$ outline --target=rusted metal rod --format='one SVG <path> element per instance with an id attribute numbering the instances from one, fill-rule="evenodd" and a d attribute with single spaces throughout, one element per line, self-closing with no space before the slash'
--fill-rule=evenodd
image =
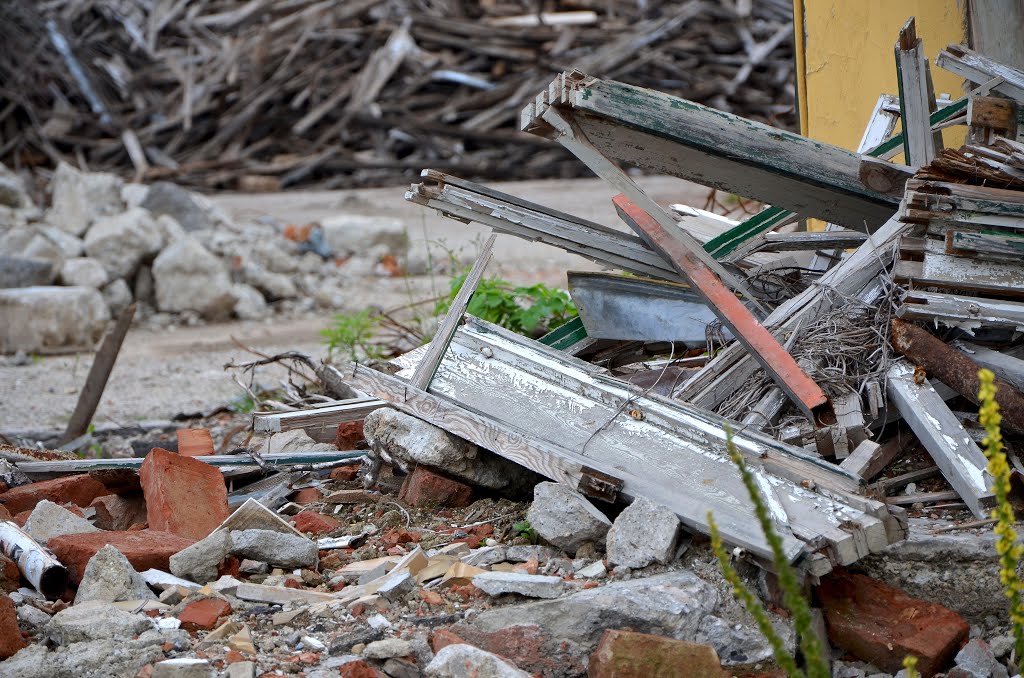
<path id="1" fill-rule="evenodd" d="M 619 216 L 653 248 L 664 256 L 680 274 L 686 278 L 694 289 L 773 380 L 815 424 L 821 423 L 823 415 L 831 414 L 831 407 L 822 389 L 800 367 L 794 359 L 711 269 L 695 256 L 671 233 L 645 211 L 621 193 L 612 199 Z"/>
<path id="2" fill-rule="evenodd" d="M 976 403 L 979 386 L 978 372 L 982 368 L 967 355 L 949 346 L 926 330 L 903 320 L 893 318 L 891 340 L 893 348 L 913 363 L 923 368 L 929 376 L 939 380 L 963 396 Z M 997 390 L 995 397 L 1003 417 L 1002 423 L 1009 429 L 1024 434 L 1024 395 L 1003 380 L 996 378 L 995 383 Z"/>

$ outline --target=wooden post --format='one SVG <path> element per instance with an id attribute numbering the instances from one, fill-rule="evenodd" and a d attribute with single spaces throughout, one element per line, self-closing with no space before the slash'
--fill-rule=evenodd
<path id="1" fill-rule="evenodd" d="M 137 307 L 137 303 L 132 303 L 121 312 L 112 328 L 105 337 L 95 358 L 72 415 L 60 443 L 65 444 L 86 433 L 98 406 L 113 367 Z"/>

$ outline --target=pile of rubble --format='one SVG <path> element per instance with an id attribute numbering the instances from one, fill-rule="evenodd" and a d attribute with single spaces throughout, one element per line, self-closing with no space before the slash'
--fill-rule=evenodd
<path id="1" fill-rule="evenodd" d="M 62 163 L 52 177 L 49 207 L 36 207 L 19 176 L 0 169 L 0 353 L 87 349 L 95 343 L 109 319 L 134 302 L 140 303 L 139 318 L 156 326 L 232 318 L 261 319 L 275 313 L 289 315 L 344 306 L 344 289 L 352 280 L 369 275 L 392 276 L 396 271 L 378 262 L 395 261 L 406 249 L 405 225 L 391 219 L 368 222 L 365 216 L 340 214 L 318 223 L 299 225 L 279 223 L 272 217 L 238 225 L 204 197 L 163 181 L 151 185 L 127 184 L 113 174 L 81 172 Z"/>

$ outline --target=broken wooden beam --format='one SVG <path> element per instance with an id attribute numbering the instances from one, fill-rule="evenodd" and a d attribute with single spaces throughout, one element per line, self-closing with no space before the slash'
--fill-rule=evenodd
<path id="1" fill-rule="evenodd" d="M 904 138 L 904 154 L 908 164 L 914 168 L 921 167 L 929 163 L 942 148 L 942 132 L 933 132 L 930 123 L 930 115 L 936 108 L 931 76 L 921 39 L 917 37 L 915 18 L 911 16 L 901 29 L 894 48 L 896 60 L 902 125 Z"/>
<path id="2" fill-rule="evenodd" d="M 898 317 L 910 321 L 919 321 L 939 324 L 964 330 L 972 334 L 980 328 L 1003 328 L 1014 331 L 1024 331 L 1024 303 L 944 293 L 915 290 L 908 290 L 896 312 Z"/>
<path id="3" fill-rule="evenodd" d="M 369 413 L 385 405 L 379 398 L 361 397 L 307 409 L 287 412 L 258 412 L 253 414 L 252 421 L 253 432 L 271 434 L 300 429 L 304 430 L 310 437 L 319 442 L 332 442 L 336 439 L 337 429 L 340 424 L 364 419 Z"/>
<path id="4" fill-rule="evenodd" d="M 983 84 L 994 78 L 1001 78 L 1001 82 L 992 86 L 991 90 L 1024 103 L 1024 72 L 992 60 L 964 45 L 953 44 L 940 51 L 936 59 L 936 65 L 954 73 L 974 83 Z"/>
<path id="5" fill-rule="evenodd" d="M 950 484 L 974 515 L 979 518 L 987 517 L 989 508 L 994 504 L 994 496 L 989 489 L 990 477 L 986 474 L 987 462 L 984 455 L 926 379 L 916 381 L 913 367 L 899 361 L 890 368 L 887 381 L 889 400 L 900 412 Z"/>
<path id="6" fill-rule="evenodd" d="M 551 106 L 571 120 L 600 152 L 616 161 L 675 176 L 757 200 L 806 216 L 817 217 L 858 230 L 866 224 L 871 231 L 885 222 L 897 208 L 897 199 L 866 188 L 859 180 L 859 156 L 848 151 L 662 93 L 609 80 L 603 80 L 575 71 L 561 74 L 523 111 L 521 126 L 526 131 L 563 141 L 544 117 Z"/>
<path id="7" fill-rule="evenodd" d="M 979 387 L 978 371 L 982 368 L 966 354 L 948 345 L 924 329 L 899 319 L 892 319 L 891 343 L 894 349 L 913 363 L 922 367 L 928 375 L 940 380 L 961 395 L 977 403 Z M 1024 396 L 1011 385 L 1000 379 L 995 379 L 996 390 L 995 398 L 1000 407 L 1003 426 L 1018 433 L 1024 433 Z M 900 411 L 906 418 L 906 412 Z"/>
<path id="8" fill-rule="evenodd" d="M 673 233 L 665 229 L 659 222 L 624 195 L 619 195 L 612 199 L 622 220 L 649 243 L 651 247 L 662 254 L 704 299 L 716 315 L 765 370 L 773 380 L 808 417 L 813 422 L 817 422 L 829 409 L 828 400 L 819 386 L 797 365 L 796 361 L 761 324 L 732 292 L 726 288 L 714 273 L 680 243 Z"/>

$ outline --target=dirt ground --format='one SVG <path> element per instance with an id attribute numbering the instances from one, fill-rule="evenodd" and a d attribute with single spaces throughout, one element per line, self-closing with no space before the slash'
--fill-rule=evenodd
<path id="1" fill-rule="evenodd" d="M 136 328 L 129 332 L 93 423 L 123 426 L 146 420 L 166 420 L 178 414 L 209 411 L 243 393 L 223 365 L 253 358 L 233 344 L 232 338 L 266 353 L 295 349 L 319 357 L 324 353 L 318 333 L 330 320 L 330 312 L 289 320 L 274 317 L 267 320 L 156 329 Z M 402 199 L 407 186 L 346 191 L 263 194 L 228 194 L 211 197 L 238 222 L 271 215 L 285 222 L 302 224 L 345 212 L 401 220 L 408 229 L 410 256 L 423 255 L 429 248 L 434 256 L 444 256 L 444 250 L 460 253 L 460 259 L 471 259 L 486 228 L 452 221 Z M 0 361 L 0 431 L 63 429 L 92 362 L 92 353 L 35 358 L 22 365 Z M 599 179 L 494 183 L 491 187 L 584 218 L 624 230 L 611 205 L 612 190 Z M 594 270 L 593 263 L 552 247 L 500 235 L 488 274 L 499 274 L 515 282 L 543 282 L 565 288 L 565 270 Z M 366 278 L 347 290 L 346 310 L 356 310 L 371 304 L 386 308 L 428 296 L 447 284 L 447 276 L 420 276 L 413 278 Z M 662 204 L 679 202 L 702 208 L 708 189 L 670 177 L 641 177 L 637 183 Z M 267 381 L 284 376 L 269 369 L 260 374 Z"/>

